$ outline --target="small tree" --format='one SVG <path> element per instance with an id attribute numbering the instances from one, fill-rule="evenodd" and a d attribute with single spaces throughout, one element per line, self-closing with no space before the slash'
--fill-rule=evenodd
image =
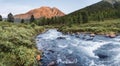
<path id="1" fill-rule="evenodd" d="M 30 22 L 31 23 L 35 21 L 34 15 L 31 15 Z"/>
<path id="2" fill-rule="evenodd" d="M 1 14 L 0 17 L 0 21 L 2 21 L 3 20 Z"/>
<path id="3" fill-rule="evenodd" d="M 88 14 L 85 12 L 81 12 L 82 19 L 83 23 L 87 23 L 88 21 Z"/>
<path id="4" fill-rule="evenodd" d="M 11 12 L 10 14 L 9 12 L 7 20 L 9 22 L 14 22 L 14 17 Z"/>
<path id="5" fill-rule="evenodd" d="M 23 19 L 21 19 L 21 23 L 24 23 L 26 21 Z"/>

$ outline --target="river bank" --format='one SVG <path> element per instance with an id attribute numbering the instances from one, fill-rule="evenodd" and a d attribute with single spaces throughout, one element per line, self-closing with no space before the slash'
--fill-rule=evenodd
<path id="1" fill-rule="evenodd" d="M 120 26 L 119 27 L 120 23 L 120 19 L 115 19 L 113 20 L 106 20 L 102 22 L 96 21 L 93 22 L 93 21 L 89 23 L 83 24 L 77 24 L 67 25 L 63 25 L 63 26 L 59 28 L 59 32 L 60 31 L 64 33 L 68 34 L 71 33 L 69 34 L 76 33 L 91 33 L 104 35 L 109 34 L 117 34 L 115 35 L 120 34 L 120 28 L 119 30 Z"/>
<path id="2" fill-rule="evenodd" d="M 23 24 L 18 24 L 6 22 L 0 22 L 0 66 L 10 66 L 8 65 L 15 66 L 36 66 L 37 62 L 36 61 L 36 55 L 42 53 L 40 52 L 39 52 L 37 48 L 36 49 L 35 36 L 36 36 L 44 31 L 44 27 L 37 26 L 33 24 L 27 24 L 29 25 Z"/>

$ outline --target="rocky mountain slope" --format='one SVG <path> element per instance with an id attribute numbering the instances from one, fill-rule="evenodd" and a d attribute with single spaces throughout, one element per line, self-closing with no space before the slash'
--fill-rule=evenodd
<path id="1" fill-rule="evenodd" d="M 108 2 L 112 4 L 117 3 L 115 2 L 120 2 L 120 0 L 102 0 Z"/>
<path id="2" fill-rule="evenodd" d="M 14 16 L 15 18 L 22 19 L 28 19 L 32 16 L 30 15 L 34 15 L 35 19 L 36 18 L 44 17 L 49 18 L 57 16 L 64 16 L 65 14 L 61 11 L 58 9 L 54 7 L 52 8 L 44 6 L 36 9 L 31 10 L 28 12 L 24 14 L 19 14 Z"/>

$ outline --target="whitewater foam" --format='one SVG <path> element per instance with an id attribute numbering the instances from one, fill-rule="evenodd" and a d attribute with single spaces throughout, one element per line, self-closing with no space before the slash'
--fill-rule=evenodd
<path id="1" fill-rule="evenodd" d="M 57 61 L 58 66 L 67 66 L 64 64 L 76 64 L 73 66 L 80 66 L 78 65 L 83 66 L 119 66 L 120 64 L 120 41 L 119 43 L 120 38 L 118 37 L 113 39 L 107 38 L 103 36 L 98 37 L 100 36 L 95 37 L 95 39 L 91 40 L 86 40 L 82 39 L 83 35 L 77 35 L 78 36 L 81 38 L 76 37 L 76 35 L 68 35 L 64 35 L 60 32 L 59 32 L 55 29 L 52 29 L 48 30 L 48 31 L 44 33 L 39 35 L 38 37 L 39 41 L 36 41 L 38 49 L 44 51 L 44 56 L 42 56 L 47 58 L 42 60 L 45 62 L 43 63 L 48 64 L 48 60 L 50 62 L 54 60 Z M 66 39 L 56 39 L 59 37 L 63 37 Z M 101 59 L 99 56 L 99 55 L 104 56 L 105 56 L 105 57 Z M 90 37 L 89 36 L 88 33 L 86 39 Z M 43 66 L 45 66 L 44 64 Z"/>

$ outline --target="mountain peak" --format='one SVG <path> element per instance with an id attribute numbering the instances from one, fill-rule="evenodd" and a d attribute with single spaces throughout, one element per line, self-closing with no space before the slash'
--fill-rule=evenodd
<path id="1" fill-rule="evenodd" d="M 117 2 L 120 2 L 120 0 L 102 0 L 107 2 L 113 4 Z"/>
<path id="2" fill-rule="evenodd" d="M 24 19 L 28 19 L 32 16 L 30 15 L 34 15 L 35 19 L 36 18 L 44 17 L 49 18 L 57 16 L 64 16 L 65 14 L 57 8 L 55 7 L 52 8 L 47 6 L 42 6 L 42 7 L 31 10 L 24 14 L 21 14 L 15 15 L 15 18 Z"/>

